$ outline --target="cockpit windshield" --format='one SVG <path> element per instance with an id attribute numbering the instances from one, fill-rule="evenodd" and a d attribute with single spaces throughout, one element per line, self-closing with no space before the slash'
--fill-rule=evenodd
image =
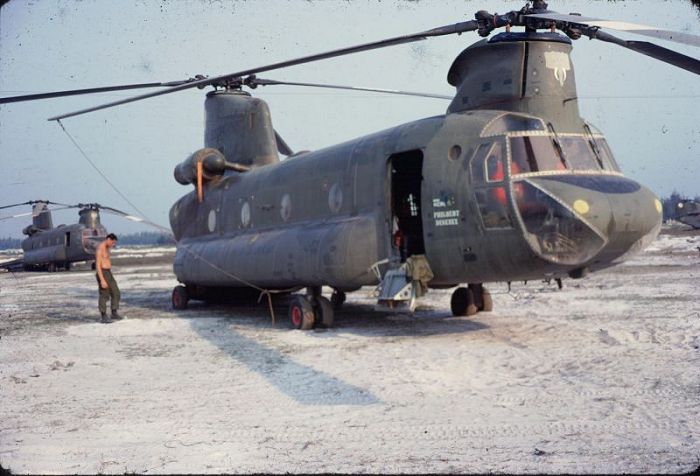
<path id="1" fill-rule="evenodd" d="M 589 140 L 581 136 L 564 136 L 560 135 L 557 139 L 561 152 L 557 149 L 554 139 L 550 136 L 518 136 L 509 138 L 512 158 L 512 167 L 511 172 L 514 174 L 547 171 L 582 170 L 601 171 L 619 171 L 608 149 L 604 139 Z"/>

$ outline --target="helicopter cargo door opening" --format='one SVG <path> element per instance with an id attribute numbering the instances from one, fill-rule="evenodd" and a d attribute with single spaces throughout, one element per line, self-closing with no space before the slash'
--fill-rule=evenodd
<path id="1" fill-rule="evenodd" d="M 411 255 L 425 254 L 421 208 L 421 196 L 423 153 L 419 150 L 413 150 L 392 155 L 390 158 L 391 176 L 392 238 L 392 246 L 400 254 L 402 263 Z"/>

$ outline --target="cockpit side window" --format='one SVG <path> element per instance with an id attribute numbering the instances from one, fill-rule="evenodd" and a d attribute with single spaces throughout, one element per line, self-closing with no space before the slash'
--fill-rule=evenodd
<path id="1" fill-rule="evenodd" d="M 483 163 L 493 144 L 491 142 L 487 142 L 480 145 L 471 160 L 471 166 L 472 178 L 473 182 L 478 183 L 482 183 L 486 181 L 485 176 Z"/>
<path id="2" fill-rule="evenodd" d="M 504 170 L 505 172 L 506 157 L 504 143 L 500 141 L 492 143 L 482 144 L 477 151 L 472 161 L 472 176 L 475 183 L 475 196 L 485 228 L 503 228 L 512 226 L 507 199 Z"/>
<path id="3" fill-rule="evenodd" d="M 487 178 L 488 182 L 498 182 L 502 181 L 504 177 L 503 168 L 502 157 L 494 155 L 489 155 L 486 160 Z"/>

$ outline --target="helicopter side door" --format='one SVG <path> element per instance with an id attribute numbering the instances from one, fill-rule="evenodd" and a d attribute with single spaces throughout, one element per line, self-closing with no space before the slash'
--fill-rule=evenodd
<path id="1" fill-rule="evenodd" d="M 412 150 L 391 155 L 389 159 L 391 183 L 392 250 L 400 256 L 401 262 L 405 262 L 408 257 L 425 253 L 421 205 L 421 189 L 423 178 L 423 152 L 419 150 Z"/>

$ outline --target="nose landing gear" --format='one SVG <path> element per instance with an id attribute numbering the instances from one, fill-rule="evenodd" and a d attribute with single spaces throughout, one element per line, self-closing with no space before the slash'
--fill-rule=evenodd
<path id="1" fill-rule="evenodd" d="M 451 300 L 451 309 L 453 316 L 471 316 L 480 311 L 489 312 L 493 310 L 493 303 L 491 295 L 486 288 L 484 288 L 482 283 L 470 284 L 467 287 L 459 287 L 453 292 Z"/>

